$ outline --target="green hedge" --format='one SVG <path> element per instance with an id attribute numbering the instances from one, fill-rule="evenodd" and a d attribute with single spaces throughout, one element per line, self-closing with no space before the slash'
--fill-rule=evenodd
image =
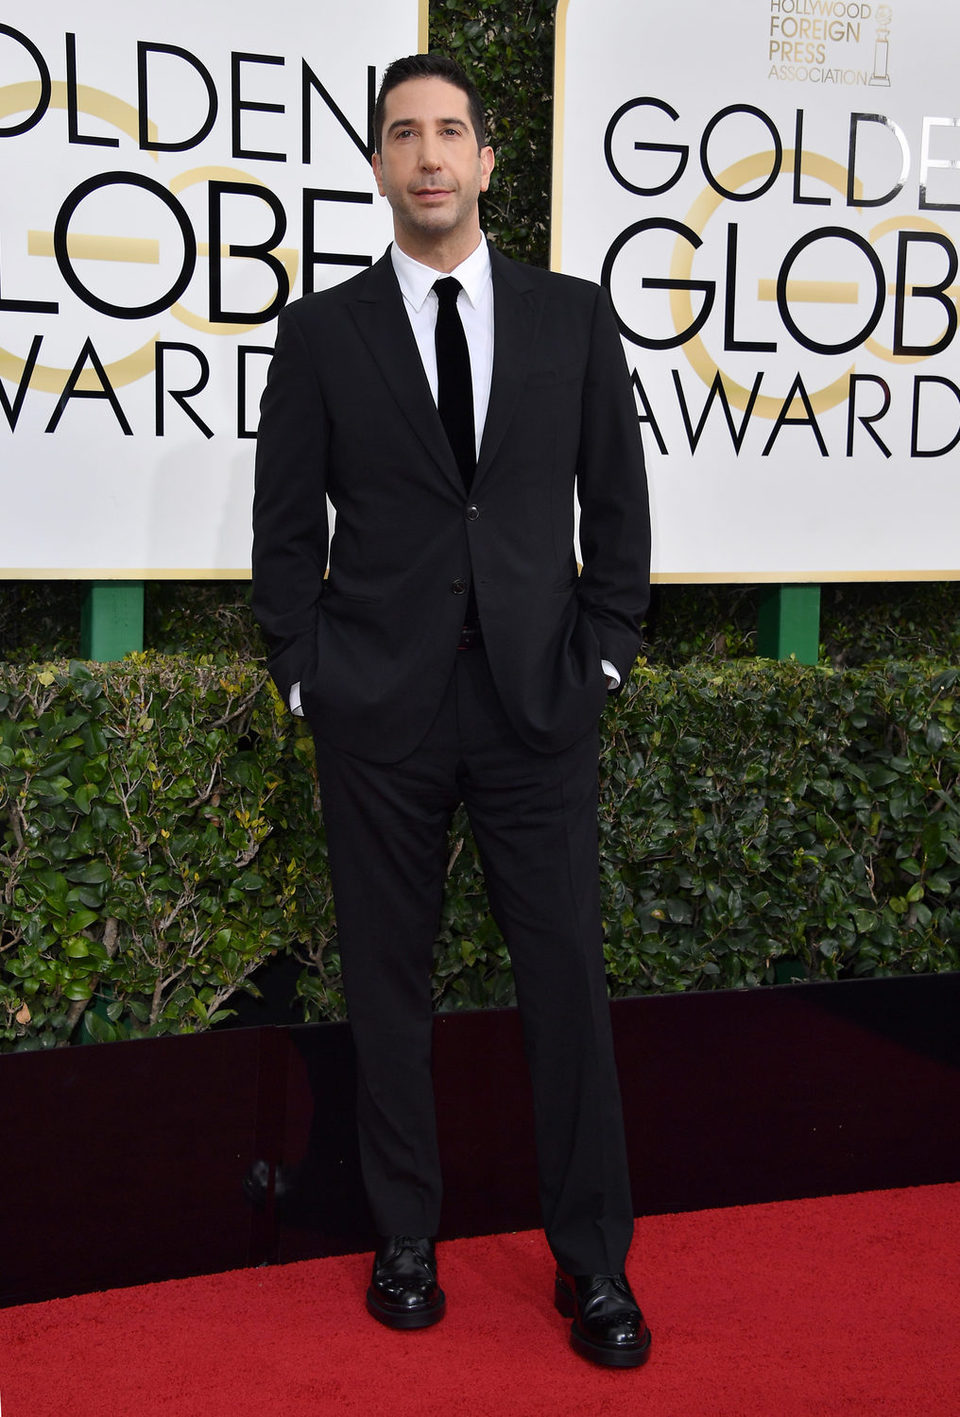
<path id="1" fill-rule="evenodd" d="M 310 773 L 297 762 L 309 744 L 266 687 L 263 669 L 255 664 L 220 668 L 194 662 L 136 656 L 115 667 L 73 664 L 0 669 L 0 1039 L 28 1046 L 198 1030 L 227 1017 L 223 1006 L 272 954 L 310 937 L 321 981 L 324 922 L 331 917 L 321 836 L 305 828 L 314 808 Z"/>
<path id="2" fill-rule="evenodd" d="M 546 267 L 549 263 L 549 224 L 551 179 L 555 0 L 530 0 L 520 5 L 503 0 L 490 0 L 483 4 L 463 4 L 456 0 L 434 0 L 430 7 L 430 48 L 451 54 L 463 64 L 480 90 L 487 106 L 489 139 L 497 154 L 497 164 L 488 193 L 481 200 L 482 225 L 495 244 L 508 255 Z"/>
<path id="3" fill-rule="evenodd" d="M 257 970 L 281 952 L 304 962 L 299 988 L 306 1018 L 342 1017 L 336 937 L 307 734 L 281 707 L 260 666 L 139 656 L 105 668 L 78 663 L 0 668 L 0 1040 L 6 1049 L 204 1029 L 225 1018 L 237 990 L 256 991 Z M 788 967 L 814 979 L 955 969 L 960 966 L 960 719 L 956 669 L 924 665 L 837 671 L 762 662 L 672 669 L 640 668 L 606 714 L 601 799 L 601 853 L 609 978 L 613 994 L 771 983 Z M 513 989 L 504 947 L 490 921 L 472 840 L 459 818 L 451 833 L 450 876 L 434 980 L 440 1008 L 508 1003 Z"/>

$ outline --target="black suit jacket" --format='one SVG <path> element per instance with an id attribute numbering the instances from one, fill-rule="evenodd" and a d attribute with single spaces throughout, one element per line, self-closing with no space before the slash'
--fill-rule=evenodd
<path id="1" fill-rule="evenodd" d="M 646 485 L 635 405 L 615 323 L 605 291 L 588 282 L 519 265 L 491 249 L 495 342 L 491 395 L 473 487 L 466 494 L 427 382 L 388 251 L 373 267 L 329 291 L 312 294 L 285 308 L 261 408 L 254 515 L 253 606 L 271 647 L 270 669 L 284 700 L 297 679 L 311 726 L 337 747 L 374 760 L 397 761 L 416 746 L 436 713 L 453 665 L 469 587 L 473 582 L 490 667 L 505 708 L 520 737 L 535 751 L 558 751 L 590 729 L 607 695 L 602 657 L 626 675 L 640 647 L 639 622 L 648 601 L 649 530 Z M 580 495 L 582 574 L 578 575 L 572 540 L 575 484 Z M 335 532 L 328 547 L 327 496 L 336 510 Z"/>

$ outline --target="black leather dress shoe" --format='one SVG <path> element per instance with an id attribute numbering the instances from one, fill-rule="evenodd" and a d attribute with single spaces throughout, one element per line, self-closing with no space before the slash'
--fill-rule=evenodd
<path id="1" fill-rule="evenodd" d="M 416 1329 L 436 1323 L 444 1316 L 445 1296 L 438 1286 L 435 1251 L 432 1239 L 397 1236 L 384 1239 L 375 1255 L 371 1281 L 366 1300 L 368 1311 L 380 1322 L 394 1329 Z"/>
<path id="2" fill-rule="evenodd" d="M 555 1285 L 555 1306 L 562 1315 L 573 1319 L 570 1335 L 571 1346 L 583 1357 L 604 1366 L 631 1367 L 642 1365 L 650 1355 L 651 1335 L 631 1290 L 625 1274 L 569 1276 L 558 1268 Z"/>

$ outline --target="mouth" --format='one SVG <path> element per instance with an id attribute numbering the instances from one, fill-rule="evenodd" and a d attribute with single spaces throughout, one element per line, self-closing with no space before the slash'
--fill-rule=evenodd
<path id="1" fill-rule="evenodd" d="M 439 187 L 423 187 L 413 190 L 413 194 L 416 199 L 422 201 L 439 201 L 451 195 L 451 189 L 440 188 Z"/>

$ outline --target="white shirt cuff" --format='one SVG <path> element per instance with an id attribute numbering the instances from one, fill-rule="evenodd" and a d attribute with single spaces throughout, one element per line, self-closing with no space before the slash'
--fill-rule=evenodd
<path id="1" fill-rule="evenodd" d="M 300 687 L 300 681 L 298 681 L 291 686 L 289 697 L 289 708 L 294 715 L 300 717 L 304 716 L 301 702 Z"/>

